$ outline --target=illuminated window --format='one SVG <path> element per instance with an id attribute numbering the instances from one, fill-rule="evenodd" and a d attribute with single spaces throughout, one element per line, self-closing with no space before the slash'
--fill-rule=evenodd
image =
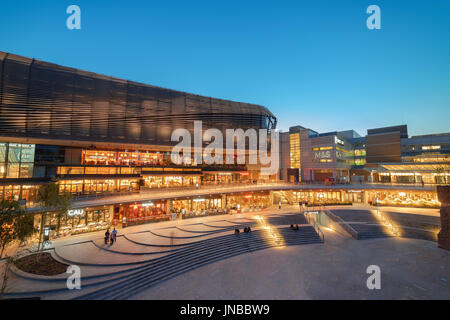
<path id="1" fill-rule="evenodd" d="M 0 162 L 6 162 L 6 143 L 0 143 Z"/>
<path id="2" fill-rule="evenodd" d="M 432 145 L 430 146 L 422 146 L 422 150 L 437 150 L 441 149 L 441 146 L 439 145 Z"/>
<path id="3" fill-rule="evenodd" d="M 296 168 L 300 169 L 300 134 L 298 133 L 292 133 L 294 134 L 290 134 L 290 156 L 291 154 L 290 160 L 290 164 L 291 168 Z"/>
<path id="4" fill-rule="evenodd" d="M 21 146 L 20 144 L 12 143 L 9 144 L 8 158 L 8 162 L 11 163 L 18 163 L 20 162 Z"/>

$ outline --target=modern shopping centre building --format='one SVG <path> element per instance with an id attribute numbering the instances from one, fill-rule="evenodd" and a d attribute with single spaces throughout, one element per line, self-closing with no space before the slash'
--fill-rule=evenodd
<path id="1" fill-rule="evenodd" d="M 193 156 L 190 164 L 176 165 L 171 161 L 170 152 L 177 142 L 171 141 L 172 131 L 182 128 L 193 132 L 195 120 L 201 120 L 204 129 L 215 128 L 225 133 L 226 129 L 263 129 L 269 132 L 276 129 L 277 119 L 266 107 L 256 105 L 206 97 L 105 76 L 6 53 L 0 51 L 0 199 L 16 199 L 31 211 L 38 209 L 37 192 L 40 186 L 54 181 L 62 192 L 70 192 L 74 197 L 73 209 L 57 224 L 57 215 L 50 215 L 48 226 L 62 225 L 61 234 L 68 234 L 103 229 L 110 225 L 143 223 L 209 214 L 221 214 L 229 210 L 242 211 L 267 207 L 279 201 L 294 203 L 298 201 L 317 203 L 378 202 L 432 206 L 438 205 L 433 184 L 448 183 L 449 171 L 450 133 L 408 138 L 406 126 L 402 126 L 369 130 L 367 136 L 362 137 L 352 130 L 321 134 L 301 126 L 292 127 L 288 132 L 280 134 L 280 169 L 278 175 L 262 175 L 259 165 L 239 164 L 208 165 L 196 162 Z M 392 182 L 411 184 L 407 188 L 391 186 Z M 236 186 L 221 192 L 220 187 Z M 269 183 L 278 183 L 268 188 Z"/>
<path id="2" fill-rule="evenodd" d="M 319 133 L 301 126 L 290 127 L 289 132 L 282 133 L 281 142 L 282 146 L 280 156 L 281 170 L 280 174 L 282 179 L 290 181 L 322 182 L 330 178 L 334 179 L 338 182 L 345 183 L 352 181 L 357 182 L 369 182 L 418 184 L 445 184 L 450 182 L 450 133 L 436 134 L 408 137 L 407 125 L 390 127 L 371 129 L 367 130 L 367 135 L 363 137 L 353 130 L 337 132 Z"/>

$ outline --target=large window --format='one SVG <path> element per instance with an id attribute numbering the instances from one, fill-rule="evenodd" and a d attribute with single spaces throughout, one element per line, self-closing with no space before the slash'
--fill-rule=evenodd
<path id="1" fill-rule="evenodd" d="M 0 163 L 5 163 L 6 161 L 6 150 L 7 146 L 6 143 L 0 143 Z"/>
<path id="2" fill-rule="evenodd" d="M 300 169 L 300 134 L 298 133 L 294 133 L 290 134 L 290 167 Z"/>
<path id="3" fill-rule="evenodd" d="M 164 159 L 163 154 L 156 152 L 129 152 L 125 151 L 121 152 L 108 151 L 94 150 L 84 150 L 82 156 L 83 160 L 83 164 L 90 165 L 136 165 L 143 166 L 147 165 L 151 166 L 156 165 L 164 165 Z"/>
<path id="4" fill-rule="evenodd" d="M 35 149 L 35 145 L 29 144 L 6 143 L 2 143 L 0 146 L 0 178 L 4 177 L 6 172 L 6 178 L 29 178 L 33 177 L 34 159 Z"/>

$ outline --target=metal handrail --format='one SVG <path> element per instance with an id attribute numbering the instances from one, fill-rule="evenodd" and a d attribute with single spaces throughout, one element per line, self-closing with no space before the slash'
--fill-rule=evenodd
<path id="1" fill-rule="evenodd" d="M 341 218 L 329 210 L 324 210 L 324 213 L 350 234 L 353 238 L 357 239 L 358 237 L 358 233 L 351 225 L 347 223 Z"/>
<path id="2" fill-rule="evenodd" d="M 321 237 L 321 238 L 324 243 L 324 235 L 323 231 L 322 231 L 317 223 L 314 218 L 312 218 L 308 212 L 307 214 L 306 212 L 305 217 L 309 224 L 311 224 L 316 232 L 318 233 L 319 237 Z"/>

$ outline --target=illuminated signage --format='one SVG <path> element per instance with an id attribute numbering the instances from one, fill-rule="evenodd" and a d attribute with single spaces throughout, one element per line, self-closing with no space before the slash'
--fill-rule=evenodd
<path id="1" fill-rule="evenodd" d="M 314 158 L 317 159 L 331 158 L 331 151 L 318 151 L 314 152 Z"/>
<path id="2" fill-rule="evenodd" d="M 71 209 L 73 210 L 68 210 L 67 213 L 68 216 L 80 216 L 84 214 L 84 209 Z"/>
<path id="3" fill-rule="evenodd" d="M 334 137 L 335 139 L 335 144 L 341 145 L 344 146 L 344 141 L 340 139 L 336 136 Z"/>
<path id="4" fill-rule="evenodd" d="M 149 207 L 154 206 L 154 203 L 152 202 L 148 202 L 146 203 L 142 203 L 142 207 Z"/>

